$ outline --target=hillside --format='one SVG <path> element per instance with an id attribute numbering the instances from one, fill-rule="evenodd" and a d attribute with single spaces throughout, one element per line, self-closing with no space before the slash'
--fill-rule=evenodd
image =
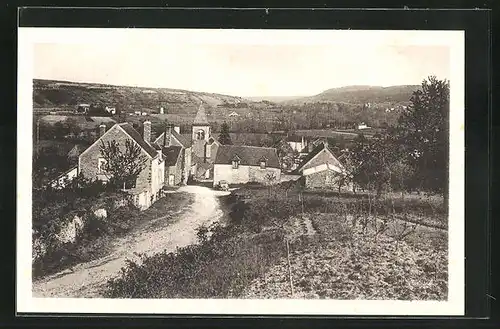
<path id="1" fill-rule="evenodd" d="M 73 111 L 78 104 L 84 103 L 100 107 L 108 106 L 115 107 L 119 111 L 132 113 L 136 111 L 147 112 L 149 120 L 161 122 L 168 120 L 180 125 L 188 125 L 192 122 L 201 100 L 205 103 L 207 115 L 215 131 L 220 123 L 229 121 L 232 131 L 253 133 L 287 129 L 353 129 L 358 123 L 363 122 L 372 127 L 384 127 L 396 124 L 401 109 L 408 104 L 412 92 L 420 87 L 411 85 L 387 87 L 367 86 L 349 86 L 327 90 L 317 95 L 292 99 L 288 97 L 241 97 L 177 89 L 136 87 L 48 80 L 34 80 L 33 102 L 35 113 L 65 111 Z M 142 121 L 144 117 L 127 116 L 127 121 Z M 164 114 L 158 114 L 160 107 L 164 107 Z"/>
<path id="2" fill-rule="evenodd" d="M 381 87 L 379 86 L 349 86 L 325 90 L 319 94 L 313 96 L 298 98 L 290 100 L 286 100 L 281 103 L 291 105 L 298 105 L 307 103 L 326 102 L 356 104 L 364 104 L 368 103 L 375 104 L 392 104 L 407 103 L 409 100 L 413 92 L 421 86 L 415 85 L 402 85 L 400 86 Z"/>
<path id="3" fill-rule="evenodd" d="M 165 107 L 169 113 L 183 113 L 196 110 L 201 99 L 210 107 L 223 106 L 227 104 L 230 107 L 247 101 L 239 97 L 210 93 L 198 92 L 175 89 L 120 86 L 90 83 L 80 83 L 63 81 L 43 80 L 35 79 L 33 83 L 34 94 L 33 96 L 34 108 L 47 108 L 66 109 L 73 108 L 80 103 L 85 103 L 93 105 L 112 106 L 125 111 L 144 110 L 158 111 L 160 106 Z"/>

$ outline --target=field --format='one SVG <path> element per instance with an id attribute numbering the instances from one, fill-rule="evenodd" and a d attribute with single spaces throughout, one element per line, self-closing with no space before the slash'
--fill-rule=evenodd
<path id="1" fill-rule="evenodd" d="M 230 219 L 226 226 L 201 227 L 199 231 L 199 244 L 178 250 L 176 254 L 164 253 L 144 258 L 140 265 L 133 263 L 124 268 L 121 276 L 108 282 L 108 296 L 126 298 L 134 297 L 173 298 L 300 298 L 442 300 L 447 298 L 447 217 L 440 198 L 414 197 L 403 199 L 390 196 L 379 199 L 370 194 L 356 195 L 319 191 L 306 193 L 292 183 L 288 182 L 271 188 L 259 186 L 243 186 L 223 201 Z M 431 228 L 426 223 L 434 223 Z"/>
<path id="2" fill-rule="evenodd" d="M 412 93 L 419 86 L 397 86 L 385 88 L 381 87 L 359 86 L 332 89 L 311 97 L 299 98 L 282 102 L 274 102 L 263 100 L 252 100 L 234 96 L 174 89 L 119 86 L 46 80 L 34 80 L 33 101 L 35 112 L 44 113 L 75 110 L 77 104 L 86 103 L 97 106 L 112 106 L 127 115 L 136 111 L 146 112 L 151 119 L 162 121 L 166 119 L 179 125 L 191 123 L 201 102 L 205 104 L 207 115 L 210 122 L 216 126 L 225 121 L 230 123 L 234 131 L 243 132 L 264 132 L 288 126 L 295 129 L 336 128 L 352 128 L 361 122 L 374 127 L 381 127 L 395 124 L 399 115 L 398 111 L 387 113 L 388 109 L 406 106 Z M 165 109 L 165 114 L 159 114 L 161 106 Z M 229 116 L 234 111 L 238 116 Z M 369 108 L 364 108 L 369 104 Z"/>

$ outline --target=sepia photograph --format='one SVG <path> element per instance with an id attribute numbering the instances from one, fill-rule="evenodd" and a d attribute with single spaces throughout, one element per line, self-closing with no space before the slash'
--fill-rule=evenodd
<path id="1" fill-rule="evenodd" d="M 228 313 L 464 315 L 464 33 L 457 31 L 261 30 L 19 28 L 19 138 L 23 147 L 18 149 L 18 309 L 41 312 L 83 312 Z"/>

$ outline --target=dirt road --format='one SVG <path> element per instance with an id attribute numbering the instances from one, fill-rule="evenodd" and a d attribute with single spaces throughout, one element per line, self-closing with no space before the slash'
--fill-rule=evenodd
<path id="1" fill-rule="evenodd" d="M 113 245 L 113 252 L 106 257 L 91 262 L 80 264 L 68 270 L 44 278 L 33 283 L 33 297 L 102 297 L 102 290 L 108 279 L 117 275 L 127 259 L 138 260 L 137 254 L 151 255 L 165 250 L 173 251 L 177 248 L 196 243 L 196 229 L 202 224 L 210 224 L 220 219 L 223 214 L 216 196 L 221 193 L 202 186 L 183 186 L 178 191 L 196 194 L 192 205 L 179 213 L 180 219 L 174 223 L 168 223 L 168 216 L 158 218 L 145 227 L 117 240 Z"/>

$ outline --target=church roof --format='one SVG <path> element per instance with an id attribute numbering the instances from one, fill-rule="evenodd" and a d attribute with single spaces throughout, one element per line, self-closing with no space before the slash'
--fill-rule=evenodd
<path id="1" fill-rule="evenodd" d="M 209 125 L 209 124 L 205 111 L 203 104 L 204 103 L 201 103 L 193 123 L 193 125 Z"/>

